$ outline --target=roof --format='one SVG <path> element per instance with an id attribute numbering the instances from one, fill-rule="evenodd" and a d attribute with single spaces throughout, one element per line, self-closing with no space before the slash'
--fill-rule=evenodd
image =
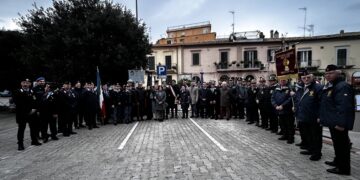
<path id="1" fill-rule="evenodd" d="M 347 32 L 345 33 L 331 34 L 327 35 L 323 35 L 307 37 L 292 37 L 280 38 L 248 39 L 243 39 L 231 42 L 228 38 L 219 38 L 211 41 L 201 42 L 182 43 L 172 44 L 155 44 L 154 43 L 153 48 L 169 47 L 188 46 L 202 46 L 223 45 L 244 44 L 261 44 L 282 43 L 282 41 L 289 42 L 296 42 L 303 41 L 301 42 L 312 41 L 333 40 L 351 40 L 360 39 L 360 32 Z"/>

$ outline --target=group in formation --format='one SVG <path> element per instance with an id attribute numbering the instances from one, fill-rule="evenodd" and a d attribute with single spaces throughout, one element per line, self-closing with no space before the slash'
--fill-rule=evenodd
<path id="1" fill-rule="evenodd" d="M 96 88 L 93 82 L 65 82 L 60 85 L 46 82 L 44 77 L 40 77 L 33 83 L 28 79 L 21 80 L 21 88 L 14 93 L 13 100 L 16 106 L 16 121 L 18 125 L 18 150 L 25 150 L 23 141 L 25 128 L 28 122 L 30 128 L 31 144 L 37 146 L 41 146 L 40 139 L 44 144 L 50 140 L 58 140 L 58 133 L 62 133 L 65 137 L 76 134 L 75 129 L 88 127 L 88 129 L 99 128 L 98 124 L 127 124 L 135 121 L 154 120 L 162 121 L 173 118 L 199 118 L 219 120 L 225 120 L 236 119 L 248 121 L 248 124 L 253 124 L 271 132 L 280 135 L 279 140 L 283 140 L 290 144 L 294 144 L 295 127 L 299 129 L 301 141 L 298 145 L 302 150 L 301 154 L 310 155 L 309 159 L 313 161 L 321 160 L 322 138 L 323 126 L 328 127 L 330 131 L 335 153 L 334 160 L 324 162 L 332 168 L 326 171 L 337 174 L 350 175 L 350 151 L 351 145 L 348 133 L 353 128 L 354 120 L 354 96 L 352 88 L 341 76 L 341 71 L 334 65 L 328 65 L 324 76 L 327 82 L 324 86 L 315 80 L 314 76 L 306 71 L 300 73 L 298 82 L 291 86 L 288 79 L 272 75 L 255 80 L 242 78 L 220 82 L 216 85 L 214 81 L 206 82 L 183 82 L 179 85 L 175 81 L 143 87 L 141 83 L 135 83 L 130 80 L 122 86 L 118 83 L 101 86 L 102 91 Z M 99 98 L 99 92 L 102 92 L 104 101 L 100 103 Z"/>

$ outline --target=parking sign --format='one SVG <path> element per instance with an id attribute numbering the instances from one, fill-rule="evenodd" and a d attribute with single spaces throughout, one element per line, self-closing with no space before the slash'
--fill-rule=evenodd
<path id="1" fill-rule="evenodd" d="M 157 66 L 157 74 L 158 78 L 166 78 L 166 66 Z"/>

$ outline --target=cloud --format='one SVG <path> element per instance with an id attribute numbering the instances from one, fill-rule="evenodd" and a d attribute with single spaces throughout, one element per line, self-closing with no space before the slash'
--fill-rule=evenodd
<path id="1" fill-rule="evenodd" d="M 205 2 L 207 0 L 180 0 L 182 1 L 176 0 L 169 0 L 160 7 L 158 11 L 151 19 L 156 20 L 168 20 L 176 18 L 182 18 L 187 16 L 191 14 L 196 10 L 200 8 Z"/>
<path id="2" fill-rule="evenodd" d="M 20 28 L 16 23 L 14 20 L 14 19 L 9 18 L 7 19 L 0 19 L 0 28 L 3 28 L 7 30 L 19 30 Z"/>
<path id="3" fill-rule="evenodd" d="M 360 3 L 354 3 L 350 5 L 345 8 L 346 11 L 360 11 Z"/>

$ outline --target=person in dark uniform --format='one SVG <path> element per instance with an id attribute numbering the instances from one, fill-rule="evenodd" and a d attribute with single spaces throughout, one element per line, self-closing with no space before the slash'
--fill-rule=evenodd
<path id="1" fill-rule="evenodd" d="M 36 98 L 35 103 L 36 109 L 39 110 L 39 106 L 41 102 L 42 97 L 45 92 L 45 79 L 44 77 L 40 77 L 36 79 L 35 87 L 32 88 L 34 94 Z M 38 120 L 34 121 L 38 124 L 34 125 L 37 127 L 37 131 L 41 133 L 41 138 L 46 137 L 49 135 L 47 134 L 42 134 L 41 127 L 41 125 L 44 123 L 40 121 L 43 120 L 40 117 L 39 112 L 38 112 L 33 116 Z"/>
<path id="2" fill-rule="evenodd" d="M 188 91 L 184 85 L 181 87 L 180 94 L 179 98 L 182 110 L 182 116 L 183 120 L 184 118 L 188 118 L 188 111 L 190 104 L 190 100 L 191 100 L 189 91 Z"/>
<path id="3" fill-rule="evenodd" d="M 30 89 L 31 83 L 29 79 L 26 79 L 21 82 L 21 88 L 15 92 L 13 96 L 13 100 L 16 106 L 16 122 L 18 125 L 18 131 L 17 135 L 18 145 L 18 150 L 25 150 L 23 142 L 24 136 L 24 132 L 26 127 L 26 123 L 29 123 L 31 140 L 31 145 L 33 145 L 38 146 L 42 144 L 38 142 L 38 133 L 35 121 L 38 119 L 34 118 L 36 111 L 35 106 L 36 108 L 35 102 L 36 98 L 32 90 Z"/>
<path id="4" fill-rule="evenodd" d="M 265 130 L 269 130 L 273 133 L 277 133 L 278 131 L 278 127 L 279 125 L 277 113 L 275 107 L 271 106 L 273 107 L 270 110 L 269 108 L 269 113 L 270 127 L 267 129 Z M 271 96 L 275 91 L 276 87 L 278 86 L 277 81 L 277 79 L 275 75 L 270 75 L 268 80 L 269 82 L 269 88 L 270 92 L 269 92 Z"/>
<path id="5" fill-rule="evenodd" d="M 145 114 L 145 104 L 146 96 L 145 91 L 143 87 L 142 83 L 139 83 L 136 89 L 136 93 L 138 97 L 137 100 L 137 109 L 140 109 L 137 112 L 138 121 L 139 120 L 144 120 L 143 117 Z"/>
<path id="6" fill-rule="evenodd" d="M 77 81 L 73 90 L 74 94 L 75 93 L 77 100 L 77 108 L 76 117 L 77 117 L 74 123 L 76 129 L 82 128 L 85 127 L 83 123 L 84 121 L 84 110 L 83 95 L 85 91 L 85 89 L 81 86 L 81 82 L 79 81 Z"/>
<path id="7" fill-rule="evenodd" d="M 207 118 L 208 108 L 210 103 L 209 98 L 210 100 L 211 92 L 209 88 L 208 90 L 208 85 L 207 83 L 203 83 L 201 88 L 199 90 L 199 99 L 198 101 L 199 105 L 199 109 L 198 111 L 201 118 Z"/>
<path id="8" fill-rule="evenodd" d="M 146 93 L 145 91 L 146 95 L 146 116 L 147 116 L 146 120 L 150 120 L 153 119 L 153 101 L 152 96 L 153 90 L 151 86 L 147 86 Z"/>
<path id="9" fill-rule="evenodd" d="M 220 81 L 218 86 L 215 86 L 214 93 L 215 106 L 214 108 L 215 110 L 214 115 L 214 119 L 216 120 L 220 117 L 221 117 L 221 90 Z"/>
<path id="10" fill-rule="evenodd" d="M 215 110 L 216 98 L 214 93 L 216 88 L 214 84 L 214 82 L 211 82 L 209 86 L 210 93 L 209 100 L 209 104 L 207 112 L 207 116 L 212 119 L 215 119 Z"/>
<path id="11" fill-rule="evenodd" d="M 257 99 L 258 101 L 261 118 L 261 127 L 265 129 L 269 127 L 269 120 L 270 114 L 272 110 L 271 99 L 270 89 L 266 84 L 265 85 L 266 81 L 264 78 L 260 78 L 259 83 L 259 91 L 257 94 Z"/>
<path id="12" fill-rule="evenodd" d="M 314 76 L 305 71 L 301 77 L 304 84 L 304 91 L 300 98 L 296 104 L 296 116 L 297 120 L 303 124 L 305 131 L 304 135 L 308 144 L 308 150 L 299 153 L 306 155 L 311 155 L 310 160 L 315 161 L 320 160 L 322 155 L 321 151 L 322 145 L 322 133 L 323 129 L 317 120 L 319 118 L 319 114 L 320 98 L 322 90 L 322 85 L 318 84 L 314 81 Z"/>
<path id="13" fill-rule="evenodd" d="M 123 93 L 122 94 L 122 100 L 120 100 L 124 103 L 122 103 L 124 106 L 124 116 L 123 123 L 124 123 L 128 124 L 132 122 L 131 118 L 132 116 L 132 110 L 133 104 L 132 106 L 133 99 L 134 101 L 133 95 L 130 84 L 127 84 Z"/>
<path id="14" fill-rule="evenodd" d="M 273 106 L 277 111 L 278 117 L 279 115 L 279 120 L 283 125 L 281 128 L 284 134 L 278 139 L 281 140 L 287 140 L 287 143 L 290 144 L 294 143 L 294 136 L 295 132 L 294 121 L 295 121 L 292 108 L 293 107 L 292 103 L 292 99 L 290 93 L 290 89 L 287 84 L 289 82 L 285 79 L 281 79 L 280 81 L 280 85 L 275 89 L 275 91 L 272 95 L 271 101 Z"/>
<path id="15" fill-rule="evenodd" d="M 63 83 L 63 88 L 59 91 L 58 95 L 59 109 L 59 127 L 61 131 L 65 137 L 69 136 L 72 134 L 76 134 L 76 132 L 74 132 L 72 128 L 73 124 L 76 119 L 76 115 L 77 101 L 75 93 L 71 90 L 71 84 L 69 81 L 65 81 L 67 82 Z"/>
<path id="16" fill-rule="evenodd" d="M 237 114 L 239 117 L 239 119 L 244 119 L 245 117 L 245 101 L 247 97 L 247 90 L 245 86 L 245 80 L 244 82 L 242 78 L 241 79 L 237 81 L 236 92 L 236 96 L 235 98 L 237 105 L 236 104 L 237 110 Z"/>
<path id="17" fill-rule="evenodd" d="M 41 98 L 39 107 L 40 117 L 42 123 L 41 130 L 43 137 L 43 141 L 44 143 L 48 142 L 48 137 L 49 139 L 48 133 L 47 133 L 50 126 L 50 128 L 51 135 L 50 136 L 52 140 L 58 140 L 57 136 L 57 131 L 56 122 L 58 115 L 58 108 L 56 100 L 56 96 L 54 92 L 53 93 L 52 88 L 50 84 L 46 84 L 45 88 L 45 92 Z"/>
<path id="18" fill-rule="evenodd" d="M 350 162 L 350 141 L 348 131 L 353 129 L 355 114 L 354 99 L 354 95 L 352 87 L 341 78 L 341 71 L 337 69 L 337 65 L 327 65 L 325 72 L 325 79 L 329 82 L 323 87 L 323 92 L 321 96 L 320 113 L 320 123 L 330 129 L 331 137 L 333 142 L 333 146 L 335 151 L 335 156 L 334 161 L 328 161 L 324 162 L 328 165 L 335 167 L 331 169 L 327 169 L 328 172 L 338 174 L 346 175 L 350 175 L 351 171 Z"/>
<path id="19" fill-rule="evenodd" d="M 86 124 L 87 125 L 89 130 L 91 130 L 94 128 L 99 128 L 96 124 L 97 111 L 98 113 L 99 111 L 99 103 L 98 96 L 94 88 L 95 87 L 93 82 L 87 82 L 85 86 L 85 91 L 83 96 L 84 108 L 84 116 Z"/>
<path id="20" fill-rule="evenodd" d="M 113 124 L 116 125 L 119 123 L 121 123 L 123 118 L 123 104 L 121 100 L 122 100 L 122 94 L 121 87 L 119 83 L 116 83 L 116 85 L 114 85 L 114 89 L 112 90 L 110 94 L 111 98 L 112 101 L 111 106 L 113 109 Z"/>
<path id="21" fill-rule="evenodd" d="M 300 72 L 299 74 L 300 78 L 299 82 L 295 85 L 295 91 L 293 95 L 294 102 L 295 108 L 294 106 L 293 110 L 296 118 L 298 115 L 297 116 L 298 110 L 298 104 L 304 92 L 304 84 L 301 80 L 301 76 L 303 76 L 303 72 Z M 300 149 L 308 149 L 308 145 L 309 143 L 307 141 L 306 134 L 307 130 L 305 124 L 297 118 L 296 119 L 297 123 L 297 127 L 299 131 L 301 140 L 301 142 L 295 145 L 300 147 Z"/>
<path id="22" fill-rule="evenodd" d="M 109 119 L 110 119 L 112 114 L 111 101 L 110 91 L 108 85 L 106 84 L 105 83 L 102 87 L 103 91 L 104 105 L 105 109 L 104 118 L 104 122 L 103 120 L 104 125 L 109 123 Z"/>
<path id="23" fill-rule="evenodd" d="M 230 103 L 230 107 L 231 115 L 229 115 L 235 119 L 237 118 L 238 113 L 238 109 L 236 99 L 236 82 L 232 79 L 230 79 L 229 82 L 229 87 Z"/>
<path id="24" fill-rule="evenodd" d="M 258 92 L 257 84 L 255 79 L 251 80 L 251 87 L 248 89 L 247 94 L 248 94 L 246 108 L 247 108 L 248 118 L 249 123 L 247 124 L 251 124 L 256 123 L 257 126 L 259 126 L 259 120 L 258 105 L 256 101 L 256 97 Z"/>

